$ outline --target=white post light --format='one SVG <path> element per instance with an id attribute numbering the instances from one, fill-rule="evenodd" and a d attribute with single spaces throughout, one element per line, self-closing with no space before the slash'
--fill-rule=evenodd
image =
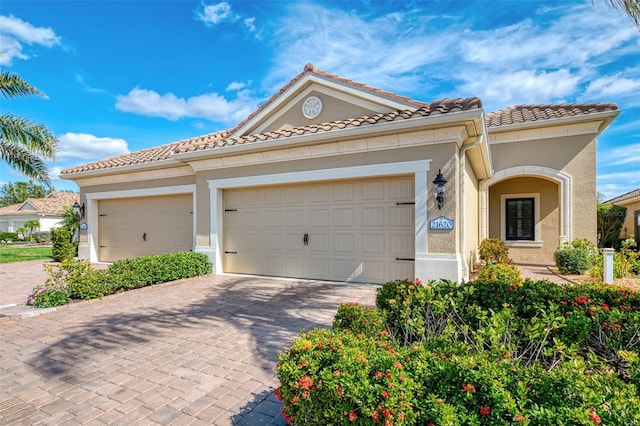
<path id="1" fill-rule="evenodd" d="M 613 278 L 614 248 L 603 248 L 604 268 L 604 280 L 605 284 L 613 284 L 614 276 Z"/>

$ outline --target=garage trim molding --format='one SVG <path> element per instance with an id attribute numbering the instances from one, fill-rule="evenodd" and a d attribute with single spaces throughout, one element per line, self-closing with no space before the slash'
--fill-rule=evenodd
<path id="1" fill-rule="evenodd" d="M 214 262 L 214 273 L 223 274 L 222 251 L 217 249 L 223 247 L 223 211 L 224 205 L 223 190 L 244 187 L 313 182 L 343 179 L 414 174 L 415 216 L 415 244 L 416 262 L 420 254 L 424 255 L 427 251 L 427 204 L 428 186 L 427 175 L 432 159 L 424 160 L 324 169 L 242 177 L 207 180 L 210 191 L 210 241 L 211 247 L 206 250 Z M 202 247 L 198 247 L 197 251 L 206 251 Z"/>
<path id="2" fill-rule="evenodd" d="M 86 216 L 88 224 L 87 242 L 79 244 L 78 251 L 79 249 L 78 257 L 82 259 L 89 259 L 90 262 L 98 262 L 97 248 L 98 236 L 98 201 L 107 199 L 130 198 L 190 193 L 192 195 L 193 211 L 193 227 L 192 244 L 195 244 L 196 226 L 196 197 L 195 195 L 196 187 L 195 183 L 188 185 L 180 185 L 163 187 L 112 191 L 86 193 Z"/>

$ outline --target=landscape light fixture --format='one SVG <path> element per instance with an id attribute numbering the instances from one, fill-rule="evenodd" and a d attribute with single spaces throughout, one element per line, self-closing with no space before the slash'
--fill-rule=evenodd
<path id="1" fill-rule="evenodd" d="M 72 208 L 74 215 L 80 219 L 84 218 L 85 212 L 85 204 L 79 205 L 80 204 L 76 201 L 72 207 Z"/>
<path id="2" fill-rule="evenodd" d="M 443 208 L 444 201 L 445 185 L 447 181 L 442 174 L 440 168 L 436 177 L 433 182 L 436 186 L 436 191 L 435 191 L 438 208 L 439 209 Z"/>

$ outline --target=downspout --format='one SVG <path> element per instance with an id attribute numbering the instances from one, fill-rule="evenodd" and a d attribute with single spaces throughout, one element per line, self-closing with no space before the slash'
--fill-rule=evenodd
<path id="1" fill-rule="evenodd" d="M 464 272 L 463 281 L 469 281 L 470 273 L 466 257 L 465 212 L 465 184 L 466 162 L 466 151 L 471 148 L 478 146 L 482 143 L 483 135 L 477 137 L 476 141 L 471 144 L 462 146 L 459 153 L 460 161 L 460 171 L 459 175 L 460 183 L 460 218 L 459 222 L 460 232 L 460 244 L 462 260 Z"/>

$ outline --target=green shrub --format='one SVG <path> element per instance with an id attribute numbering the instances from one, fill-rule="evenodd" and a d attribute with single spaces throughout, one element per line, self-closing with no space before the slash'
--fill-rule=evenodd
<path id="1" fill-rule="evenodd" d="M 55 261 L 61 262 L 65 260 L 72 259 L 77 256 L 77 243 L 73 242 L 71 233 L 66 228 L 51 228 L 51 237 L 53 245 L 52 252 L 52 256 Z"/>
<path id="2" fill-rule="evenodd" d="M 508 263 L 510 262 L 507 245 L 499 239 L 495 238 L 486 238 L 481 243 L 478 250 L 479 251 L 480 259 L 487 264 L 494 263 Z"/>
<path id="3" fill-rule="evenodd" d="M 477 282 L 492 283 L 500 283 L 514 285 L 522 284 L 523 280 L 519 269 L 516 265 L 501 263 L 497 263 L 495 264 L 488 264 L 483 267 L 476 279 Z"/>
<path id="4" fill-rule="evenodd" d="M 38 231 L 40 232 L 35 232 L 34 231 L 33 236 L 36 242 L 40 244 L 48 244 L 52 242 L 51 232 L 47 231 Z"/>
<path id="5" fill-rule="evenodd" d="M 353 302 L 340 305 L 334 319 L 333 324 L 334 329 L 349 331 L 355 334 L 360 334 L 371 337 L 376 337 L 382 333 L 386 333 L 386 331 L 381 313 L 380 311 L 374 308 L 363 306 Z"/>
<path id="6" fill-rule="evenodd" d="M 111 274 L 127 276 L 127 287 L 132 288 L 145 286 L 151 284 L 170 281 L 202 275 L 210 273 L 212 268 L 212 264 L 204 253 L 183 252 L 175 253 L 161 254 L 122 260 L 117 261 L 110 265 L 108 269 Z"/>
<path id="7" fill-rule="evenodd" d="M 0 241 L 16 241 L 18 240 L 18 236 L 17 233 L 13 232 L 6 232 L 2 231 L 1 233 L 0 231 Z"/>
<path id="8" fill-rule="evenodd" d="M 69 299 L 67 292 L 63 285 L 57 282 L 47 280 L 43 285 L 36 286 L 29 294 L 26 301 L 27 305 L 31 305 L 40 308 L 45 308 L 61 306 L 67 303 Z"/>
<path id="9" fill-rule="evenodd" d="M 315 330 L 300 335 L 289 350 L 280 356 L 277 372 L 281 384 L 277 394 L 284 400 L 284 417 L 298 424 L 313 425 L 336 424 L 497 424 L 637 424 L 640 420 L 640 294 L 630 290 L 601 284 L 559 286 L 545 281 L 526 281 L 520 285 L 484 282 L 459 285 L 449 282 L 426 283 L 399 280 L 387 283 L 378 290 L 375 302 L 387 328 L 379 332 L 366 332 L 367 328 L 378 330 L 376 314 L 370 309 L 353 304 L 341 305 L 334 323 L 335 330 Z"/>
<path id="10" fill-rule="evenodd" d="M 557 249 L 554 255 L 555 263 L 561 273 L 568 274 L 582 274 L 592 268 L 591 260 L 589 252 L 585 249 L 572 247 L 565 245 L 564 247 Z"/>
<path id="11" fill-rule="evenodd" d="M 211 272 L 212 265 L 205 254 L 186 252 L 150 256 L 116 262 L 105 270 L 95 270 L 88 261 L 69 259 L 64 260 L 58 265 L 44 265 L 49 277 L 45 284 L 46 289 L 54 288 L 64 292 L 70 299 L 91 299 L 108 295 L 116 292 L 158 283 L 201 275 Z M 41 290 L 37 287 L 34 292 Z"/>

